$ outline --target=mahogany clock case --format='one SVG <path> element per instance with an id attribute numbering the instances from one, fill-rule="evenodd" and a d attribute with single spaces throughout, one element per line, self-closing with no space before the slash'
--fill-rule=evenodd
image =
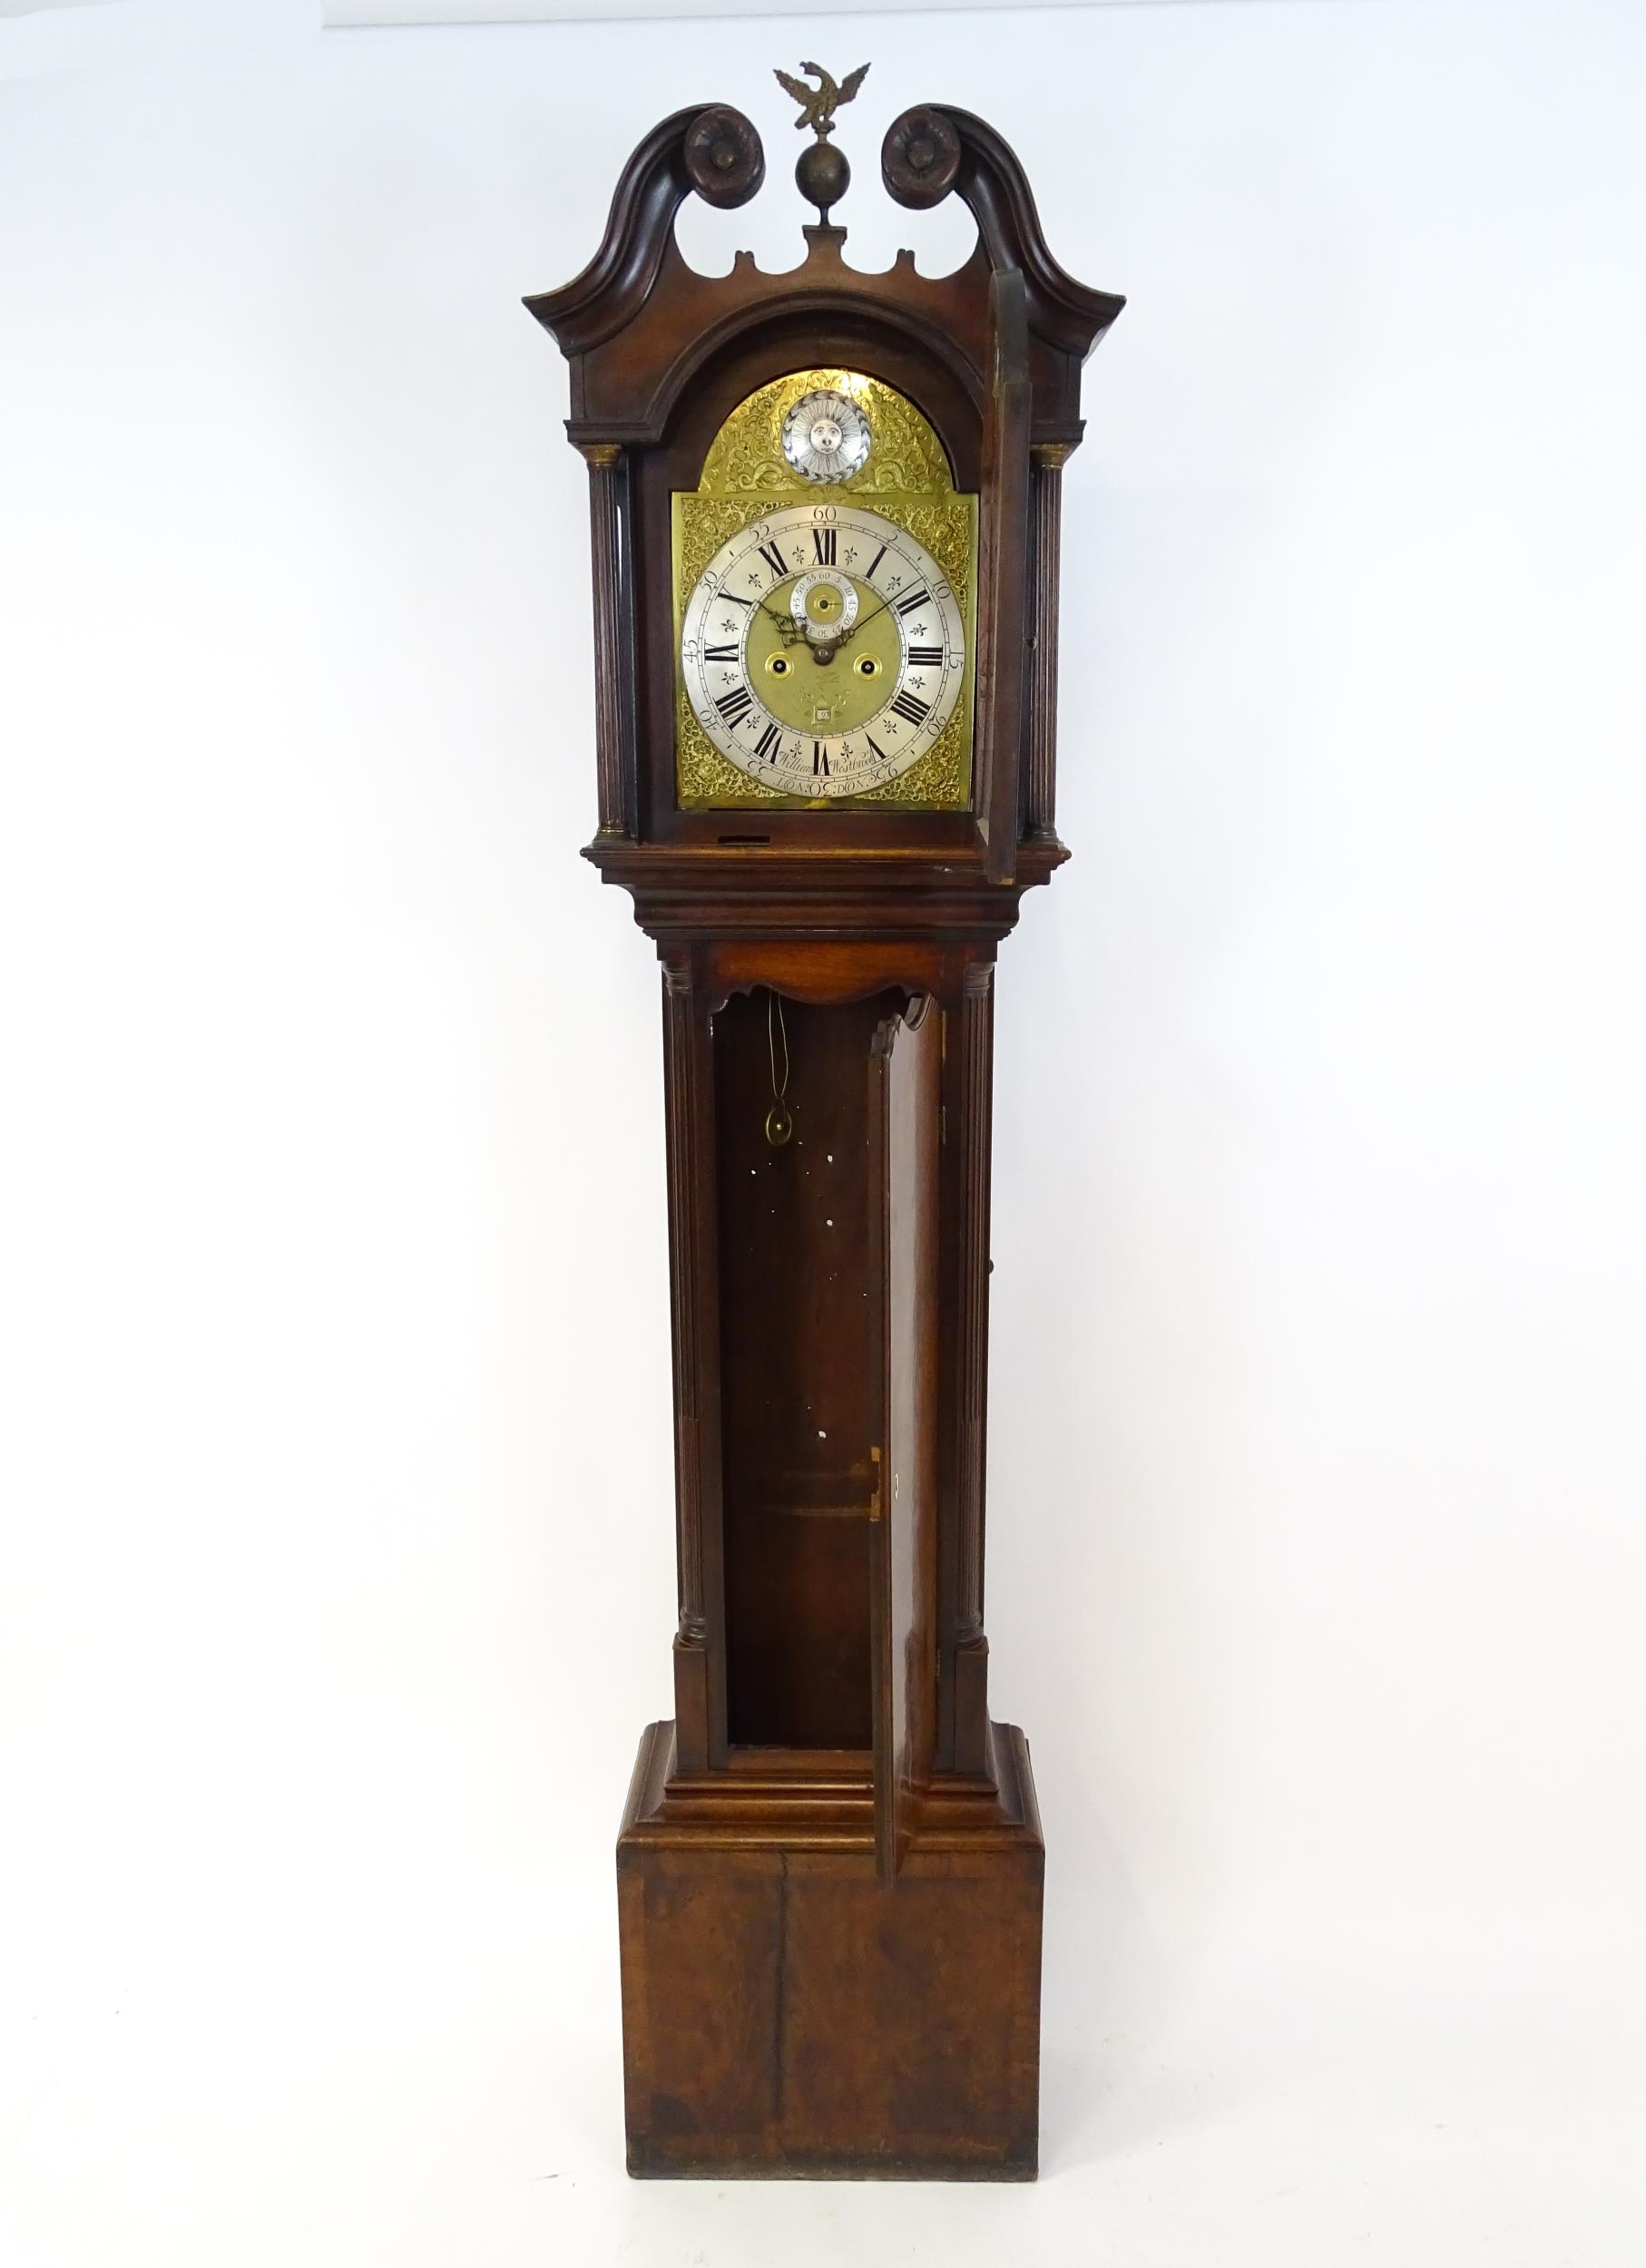
<path id="1" fill-rule="evenodd" d="M 886 137 L 882 179 L 910 206 L 954 190 L 978 219 L 977 250 L 952 277 L 924 279 L 906 254 L 880 276 L 847 268 L 839 228 L 811 226 L 799 268 L 769 277 L 740 253 L 727 277 L 696 276 L 674 243 L 673 215 L 690 192 L 737 205 L 759 188 L 764 164 L 754 127 L 724 105 L 679 112 L 645 138 L 620 177 L 604 241 L 581 278 L 526 302 L 571 363 L 571 437 L 591 465 L 599 829 L 586 855 L 631 894 L 662 963 L 679 1582 L 673 1716 L 643 1735 L 618 1843 L 628 2163 L 635 2174 L 1031 2177 L 1037 2165 L 1042 1839 L 1023 1735 L 989 1719 L 983 1573 L 994 956 L 1028 888 L 1067 856 L 1054 826 L 1057 533 L 1062 464 L 1080 438 L 1079 367 L 1122 303 L 1074 283 L 1049 255 L 1018 161 L 983 122 L 931 104 L 904 114 Z M 863 372 L 907 397 L 942 441 L 955 489 L 979 498 L 971 808 L 681 808 L 676 791 L 671 511 L 737 405 L 786 373 L 824 367 Z M 768 1139 L 781 1042 L 793 1139 Z"/>

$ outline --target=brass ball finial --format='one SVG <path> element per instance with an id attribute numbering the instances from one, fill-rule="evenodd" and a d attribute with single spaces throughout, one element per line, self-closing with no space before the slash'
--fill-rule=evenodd
<path id="1" fill-rule="evenodd" d="M 850 168 L 843 152 L 821 140 L 806 147 L 796 165 L 796 181 L 804 198 L 819 208 L 819 220 L 827 226 L 829 209 L 843 198 L 849 185 Z"/>
<path id="2" fill-rule="evenodd" d="M 810 125 L 818 139 L 797 161 L 796 179 L 803 197 L 819 208 L 820 219 L 827 227 L 828 210 L 845 195 L 850 178 L 850 166 L 842 152 L 828 146 L 837 109 L 854 99 L 871 66 L 860 65 L 839 82 L 816 63 L 803 62 L 799 70 L 818 82 L 814 89 L 781 69 L 773 72 L 779 83 L 802 107 L 795 126 L 801 132 Z"/>

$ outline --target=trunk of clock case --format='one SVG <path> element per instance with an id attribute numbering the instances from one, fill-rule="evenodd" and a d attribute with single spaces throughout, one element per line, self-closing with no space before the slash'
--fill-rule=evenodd
<path id="1" fill-rule="evenodd" d="M 713 1218 L 676 1229 L 715 1246 L 720 1311 L 759 1319 L 721 1328 L 718 1388 L 704 1375 L 681 1398 L 698 1411 L 718 1398 L 723 1470 L 704 1475 L 701 1564 L 720 1569 L 721 1597 L 706 1583 L 701 1693 L 728 1696 L 704 1765 L 683 1761 L 676 1726 L 652 1726 L 643 1742 L 618 1850 L 630 2165 L 639 2174 L 1028 2177 L 1035 2170 L 1042 1844 L 1022 1735 L 985 1720 L 979 1771 L 938 1770 L 940 1645 L 941 1542 L 959 1507 L 945 1503 L 945 1394 L 960 1356 L 944 1251 L 945 1161 L 960 1154 L 966 1107 L 944 1079 L 978 1000 L 976 963 L 916 967 L 888 988 L 884 960 L 824 952 L 811 959 L 811 990 L 867 989 L 850 1000 L 785 1001 L 782 1028 L 769 993 L 730 993 L 705 970 L 701 1049 L 712 1059 Z M 789 1031 L 796 1139 L 774 1153 L 762 1134 L 777 1030 Z M 791 1637 L 786 1651 L 761 1643 L 773 1625 Z M 833 1351 L 800 1363 L 821 1331 Z M 779 952 L 766 973 L 795 980 Z"/>
<path id="2" fill-rule="evenodd" d="M 688 934 L 662 943 L 681 1595 L 673 1718 L 644 1737 L 618 1848 L 629 2164 L 640 2175 L 1028 2178 L 1036 2168 L 1043 1848 L 1025 1743 L 989 1717 L 983 1591 L 994 947 L 987 923 L 959 936 L 698 934 L 700 907 L 683 903 L 669 918 Z M 796 1138 L 778 1152 L 765 1139 L 778 1028 L 789 1035 Z M 929 1002 L 913 1031 L 896 1014 L 918 997 Z"/>
<path id="3" fill-rule="evenodd" d="M 750 943 L 671 949 L 664 971 L 665 1090 L 675 1393 L 679 1618 L 674 1657 L 678 1769 L 688 1775 L 727 1767 L 739 1745 L 867 1750 L 871 1744 L 867 1514 L 874 1490 L 874 1301 L 887 1295 L 877 1256 L 866 1088 L 874 1031 L 891 1006 L 929 995 L 930 1032 L 905 1033 L 889 1063 L 921 1062 L 932 1320 L 921 1339 L 932 1373 L 917 1406 L 935 1474 L 930 1561 L 937 1654 L 929 1765 L 975 1779 L 988 1771 L 987 1647 L 982 1620 L 994 965 L 985 948 Z M 797 1136 L 776 1152 L 765 1139 L 774 1012 L 787 1020 Z"/>

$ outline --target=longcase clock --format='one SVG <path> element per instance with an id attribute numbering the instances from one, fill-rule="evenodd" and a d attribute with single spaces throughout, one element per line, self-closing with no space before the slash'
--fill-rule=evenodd
<path id="1" fill-rule="evenodd" d="M 673 219 L 688 194 L 734 208 L 756 193 L 765 167 L 755 127 L 728 106 L 688 107 L 656 126 L 622 170 L 602 246 L 574 282 L 526 301 L 570 363 L 570 437 L 590 465 L 599 828 L 585 855 L 631 896 L 661 961 L 680 1583 L 671 1716 L 643 1733 L 617 1844 L 628 2161 L 637 2175 L 1032 2177 L 1037 2164 L 1043 1843 L 1024 1735 L 989 1717 L 983 1567 L 994 965 L 1024 894 L 1063 861 L 1053 800 L 1060 473 L 1081 436 L 1080 367 L 1123 303 L 1077 283 L 1050 256 L 1017 159 L 983 121 L 936 104 L 907 111 L 885 137 L 884 186 L 909 208 L 958 193 L 977 220 L 977 249 L 955 274 L 926 278 L 906 251 L 880 275 L 849 268 L 830 211 L 848 185 L 834 116 L 857 88 L 808 65 L 815 88 L 782 76 L 813 133 L 796 176 L 819 215 L 792 270 L 699 276 L 678 250 Z"/>

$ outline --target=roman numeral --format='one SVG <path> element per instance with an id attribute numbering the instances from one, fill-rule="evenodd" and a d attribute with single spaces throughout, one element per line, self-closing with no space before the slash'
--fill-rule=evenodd
<path id="1" fill-rule="evenodd" d="M 735 727 L 752 704 L 751 696 L 746 686 L 737 686 L 717 700 L 716 707 L 727 724 Z"/>
<path id="2" fill-rule="evenodd" d="M 738 658 L 738 647 L 733 643 L 706 645 L 703 649 L 703 660 L 710 662 L 735 662 Z"/>
<path id="3" fill-rule="evenodd" d="M 924 723 L 931 712 L 931 704 L 923 701 L 906 689 L 899 693 L 890 705 L 893 711 L 912 724 L 918 726 Z"/>
<path id="4" fill-rule="evenodd" d="M 780 551 L 775 543 L 760 546 L 759 556 L 768 566 L 775 578 L 785 579 L 789 575 L 789 571 Z"/>
<path id="5" fill-rule="evenodd" d="M 821 528 L 814 527 L 812 533 L 816 563 L 831 566 L 836 565 L 837 551 L 837 530 L 833 527 Z"/>
<path id="6" fill-rule="evenodd" d="M 755 603 L 752 600 L 740 597 L 729 591 L 723 591 L 717 594 L 718 598 L 729 601 L 752 611 Z"/>
<path id="7" fill-rule="evenodd" d="M 936 668 L 942 666 L 944 650 L 941 647 L 925 646 L 911 646 L 908 650 L 907 659 L 910 666 Z M 715 650 L 710 649 L 708 658 L 715 658 Z"/>
<path id="8" fill-rule="evenodd" d="M 813 748 L 813 763 L 814 776 L 829 777 L 829 764 L 825 744 L 814 740 Z"/>
<path id="9" fill-rule="evenodd" d="M 871 736 L 866 734 L 868 747 L 877 759 L 883 763 L 888 762 L 890 759 L 887 752 L 877 744 Z"/>
<path id="10" fill-rule="evenodd" d="M 871 581 L 880 562 L 886 555 L 887 546 L 882 545 L 867 572 L 866 579 Z"/>
<path id="11" fill-rule="evenodd" d="M 925 586 L 921 584 L 913 591 L 895 601 L 896 611 L 901 615 L 906 615 L 930 602 L 930 593 Z"/>
<path id="12" fill-rule="evenodd" d="M 754 751 L 757 758 L 766 758 L 775 766 L 780 737 L 779 728 L 774 724 L 769 723 L 759 737 Z"/>

